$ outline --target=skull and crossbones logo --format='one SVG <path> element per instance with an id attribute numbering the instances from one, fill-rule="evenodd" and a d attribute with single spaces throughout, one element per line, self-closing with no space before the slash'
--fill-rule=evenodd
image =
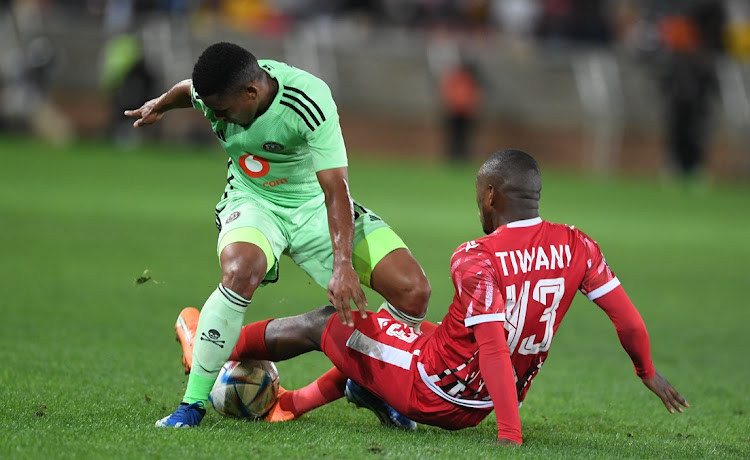
<path id="1" fill-rule="evenodd" d="M 202 331 L 201 336 L 201 341 L 208 341 L 222 348 L 223 348 L 226 340 L 218 340 L 220 337 L 220 333 L 214 329 L 210 329 L 207 333 Z"/>

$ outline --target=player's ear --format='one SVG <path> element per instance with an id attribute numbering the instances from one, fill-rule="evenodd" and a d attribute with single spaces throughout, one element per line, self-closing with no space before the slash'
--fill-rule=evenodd
<path id="1" fill-rule="evenodd" d="M 500 188 L 497 188 L 492 185 L 489 186 L 490 190 L 491 190 L 489 200 L 489 206 L 493 209 L 498 213 L 504 213 L 508 207 L 508 203 L 506 195 L 502 192 Z"/>
<path id="2" fill-rule="evenodd" d="M 257 100 L 259 96 L 259 91 L 257 86 L 254 82 L 250 82 L 245 85 L 245 86 L 243 90 L 243 93 L 248 97 L 254 100 Z"/>
<path id="3" fill-rule="evenodd" d="M 494 208 L 495 202 L 497 197 L 496 196 L 496 190 L 493 185 L 489 184 L 488 183 L 485 193 L 485 204 L 487 208 Z"/>

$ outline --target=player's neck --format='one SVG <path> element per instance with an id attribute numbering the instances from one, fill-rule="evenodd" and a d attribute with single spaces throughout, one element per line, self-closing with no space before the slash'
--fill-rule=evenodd
<path id="1" fill-rule="evenodd" d="M 256 119 L 265 113 L 271 105 L 277 94 L 279 86 L 277 80 L 272 77 L 268 74 L 264 72 L 264 85 L 267 89 L 266 93 L 266 97 L 261 106 L 257 112 L 255 117 Z"/>
<path id="2" fill-rule="evenodd" d="M 540 217 L 539 214 L 538 209 L 526 209 L 522 210 L 518 210 L 506 212 L 505 214 L 499 216 L 495 223 L 495 227 L 498 228 L 501 226 L 506 225 L 510 223 L 525 220 L 532 219 Z"/>

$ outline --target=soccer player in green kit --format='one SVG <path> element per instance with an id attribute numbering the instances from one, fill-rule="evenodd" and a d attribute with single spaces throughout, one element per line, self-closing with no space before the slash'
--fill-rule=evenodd
<path id="1" fill-rule="evenodd" d="M 385 305 L 396 319 L 416 326 L 424 318 L 431 289 L 422 269 L 396 233 L 374 213 L 354 202 L 349 194 L 346 151 L 335 103 L 325 82 L 306 72 L 277 61 L 257 60 L 249 51 L 231 43 L 216 43 L 205 50 L 195 64 L 191 80 L 180 81 L 166 93 L 125 114 L 135 118 L 135 128 L 158 121 L 168 110 L 193 107 L 202 111 L 229 157 L 227 184 L 215 211 L 219 235 L 217 249 L 222 271 L 221 283 L 205 302 L 198 323 L 187 390 L 177 411 L 157 422 L 157 426 L 179 427 L 199 425 L 205 413 L 205 403 L 216 377 L 237 342 L 246 310 L 257 287 L 278 279 L 278 258 L 286 253 L 321 286 L 325 287 L 342 323 L 353 327 L 351 301 L 364 316 L 367 302 L 360 283 L 372 288 L 387 300 Z"/>

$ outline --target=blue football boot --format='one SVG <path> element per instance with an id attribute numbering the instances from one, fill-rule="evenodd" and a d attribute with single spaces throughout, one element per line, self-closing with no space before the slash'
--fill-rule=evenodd
<path id="1" fill-rule="evenodd" d="M 155 424 L 156 427 L 167 427 L 178 428 L 198 426 L 207 412 L 204 407 L 204 403 L 200 401 L 192 404 L 181 403 L 177 409 L 170 415 L 159 420 Z"/>
<path id="2" fill-rule="evenodd" d="M 353 381 L 349 379 L 346 384 L 345 391 L 346 400 L 359 407 L 368 409 L 374 413 L 378 418 L 383 426 L 395 428 L 408 431 L 412 431 L 416 430 L 417 424 L 413 421 L 402 415 L 389 405 Z"/>

